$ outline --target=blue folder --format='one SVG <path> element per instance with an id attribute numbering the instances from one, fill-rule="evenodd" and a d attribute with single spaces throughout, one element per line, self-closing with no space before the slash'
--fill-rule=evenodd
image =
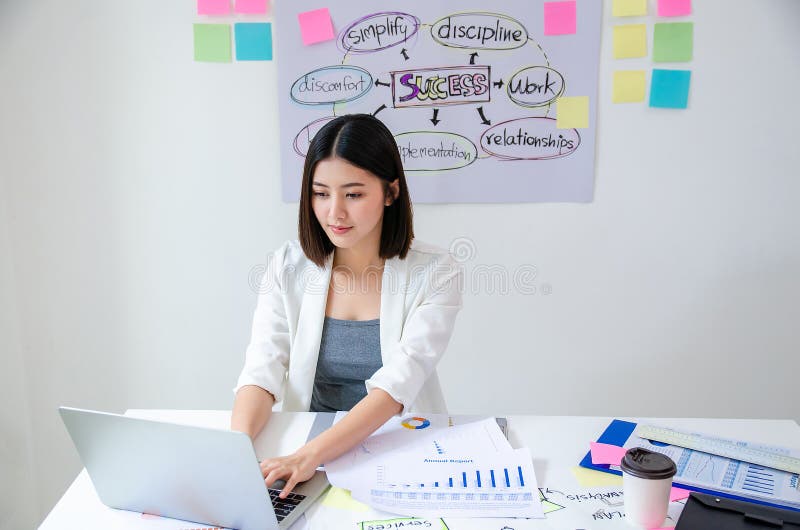
<path id="1" fill-rule="evenodd" d="M 596 441 L 596 442 L 623 447 L 636 428 L 637 424 L 635 423 L 614 419 Z M 741 496 L 735 495 L 725 492 L 710 490 L 690 485 L 673 482 L 674 486 L 685 489 L 722 497 L 769 506 L 787 509 L 795 511 L 800 511 L 797 507 L 772 503 Z M 582 467 L 593 469 L 599 471 L 621 475 L 621 471 L 611 469 L 611 466 L 607 464 L 593 464 L 591 458 L 591 453 L 589 450 L 579 464 Z"/>

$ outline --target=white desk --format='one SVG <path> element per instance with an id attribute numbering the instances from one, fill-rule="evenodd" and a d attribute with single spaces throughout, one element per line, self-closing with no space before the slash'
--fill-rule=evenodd
<path id="1" fill-rule="evenodd" d="M 567 495 L 591 492 L 621 492 L 621 485 L 585 488 L 574 473 L 577 464 L 588 449 L 588 443 L 596 438 L 613 418 L 593 417 L 524 416 L 508 416 L 509 439 L 513 447 L 529 447 L 532 456 L 539 487 L 548 492 L 548 499 L 566 507 L 549 515 L 547 519 L 526 521 L 528 528 L 593 528 L 614 530 L 629 528 L 621 518 L 623 508 L 610 506 L 599 499 L 590 499 L 577 502 L 566 502 Z M 192 523 L 180 523 L 169 519 L 155 518 L 107 508 L 98 499 L 84 469 L 40 526 L 40 530 L 110 528 L 138 528 L 154 530 L 199 529 L 203 526 Z M 800 425 L 790 420 L 692 419 L 646 419 L 642 420 L 665 426 L 781 446 L 800 447 Z M 254 444 L 258 456 L 284 454 L 292 451 L 303 443 L 313 420 L 313 413 L 277 413 Z M 127 415 L 209 427 L 229 428 L 230 411 L 129 410 Z M 326 521 L 325 530 L 340 526 L 344 529 L 356 530 L 352 522 Z M 488 520 L 474 520 L 485 522 L 479 528 L 495 530 Z M 670 513 L 677 516 L 682 506 L 672 504 Z M 317 530 L 314 519 L 309 516 L 311 530 Z M 573 522 L 588 519 L 590 524 Z M 576 516 L 567 517 L 570 509 Z"/>

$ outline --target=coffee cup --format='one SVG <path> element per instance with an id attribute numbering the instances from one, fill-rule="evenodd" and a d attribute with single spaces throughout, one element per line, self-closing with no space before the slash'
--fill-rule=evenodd
<path id="1" fill-rule="evenodd" d="M 648 529 L 661 527 L 666 518 L 668 508 L 673 477 L 677 471 L 675 463 L 667 456 L 660 453 L 637 447 L 627 450 L 621 462 L 621 467 L 623 474 L 623 487 L 626 521 L 634 527 Z"/>

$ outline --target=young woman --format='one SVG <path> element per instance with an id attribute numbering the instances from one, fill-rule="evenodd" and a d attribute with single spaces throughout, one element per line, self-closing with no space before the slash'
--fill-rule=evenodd
<path id="1" fill-rule="evenodd" d="M 299 214 L 299 241 L 289 241 L 275 252 L 263 280 L 244 366 L 237 384 L 231 427 L 255 438 L 269 420 L 274 405 L 285 411 L 350 411 L 341 421 L 290 455 L 264 460 L 261 466 L 267 485 L 281 478 L 287 481 L 281 496 L 287 495 L 298 482 L 309 479 L 320 464 L 334 459 L 354 447 L 394 415 L 411 411 L 445 412 L 445 403 L 434 368 L 447 347 L 461 303 L 462 270 L 445 250 L 413 241 L 412 209 L 397 146 L 392 133 L 373 115 L 343 115 L 326 124 L 313 138 L 304 165 Z"/>

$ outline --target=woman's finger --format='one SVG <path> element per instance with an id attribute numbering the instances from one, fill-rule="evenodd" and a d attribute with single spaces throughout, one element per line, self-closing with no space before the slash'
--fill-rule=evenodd
<path id="1" fill-rule="evenodd" d="M 283 499 L 287 497 L 289 493 L 291 493 L 297 484 L 298 482 L 298 472 L 296 469 L 295 472 L 291 474 L 290 478 L 287 480 L 286 484 L 283 489 L 279 495 L 279 497 Z"/>
<path id="2" fill-rule="evenodd" d="M 277 480 L 287 475 L 286 474 L 282 467 L 272 470 L 265 476 L 265 484 L 269 487 Z"/>
<path id="3" fill-rule="evenodd" d="M 280 465 L 278 462 L 272 461 L 267 462 L 263 460 L 260 466 L 261 472 L 264 477 L 273 469 L 274 469 Z"/>

